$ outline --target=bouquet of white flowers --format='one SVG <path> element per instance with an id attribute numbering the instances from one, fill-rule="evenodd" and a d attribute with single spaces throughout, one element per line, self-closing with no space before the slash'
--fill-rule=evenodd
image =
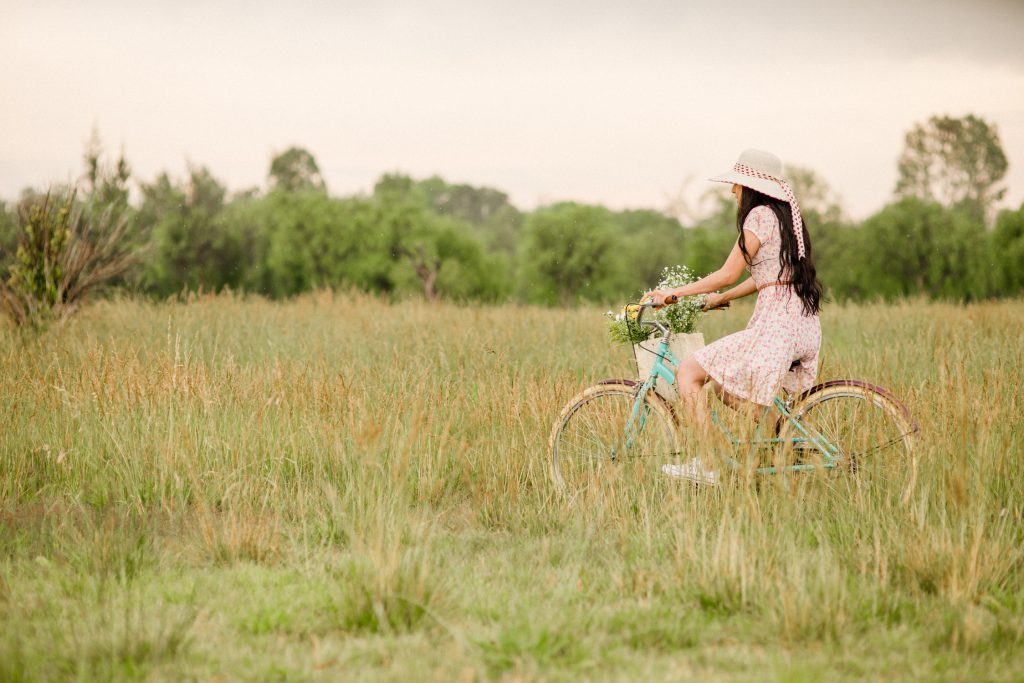
<path id="1" fill-rule="evenodd" d="M 679 299 L 678 303 L 666 306 L 654 313 L 655 318 L 667 324 L 674 334 L 688 334 L 694 331 L 706 300 L 706 295 L 698 295 Z M 636 344 L 647 340 L 655 331 L 649 327 L 641 327 L 627 320 L 625 311 L 616 315 L 610 311 L 606 314 L 611 318 L 609 325 L 609 332 L 613 343 Z M 656 288 L 660 289 L 680 287 L 698 279 L 689 268 L 683 265 L 664 268 L 661 279 Z"/>
<path id="2" fill-rule="evenodd" d="M 653 313 L 654 317 L 667 325 L 673 334 L 670 344 L 670 349 L 677 359 L 682 360 L 704 346 L 703 335 L 694 331 L 706 300 L 705 294 L 680 299 L 676 304 L 668 305 Z M 637 313 L 625 310 L 618 316 L 609 311 L 608 315 L 612 318 L 608 328 L 613 342 L 632 344 L 637 366 L 638 380 L 642 382 L 648 378 L 658 350 L 659 341 L 649 339 L 656 332 L 650 327 L 642 327 L 634 322 Z M 680 287 L 699 279 L 685 266 L 665 267 L 657 289 Z M 659 377 L 655 385 L 656 392 L 667 400 L 674 401 L 679 399 L 676 388 L 666 383 L 663 377 Z"/>

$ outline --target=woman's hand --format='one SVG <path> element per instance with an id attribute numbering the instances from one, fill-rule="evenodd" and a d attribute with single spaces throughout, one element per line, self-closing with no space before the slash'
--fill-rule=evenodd
<path id="1" fill-rule="evenodd" d="M 674 290 L 670 289 L 660 289 L 647 292 L 641 297 L 640 304 L 649 301 L 653 304 L 655 308 L 662 308 L 665 304 L 665 299 L 670 296 L 675 296 Z"/>
<path id="2" fill-rule="evenodd" d="M 719 308 L 728 303 L 728 300 L 723 293 L 713 293 L 708 294 L 703 309 L 704 311 L 708 311 Z"/>

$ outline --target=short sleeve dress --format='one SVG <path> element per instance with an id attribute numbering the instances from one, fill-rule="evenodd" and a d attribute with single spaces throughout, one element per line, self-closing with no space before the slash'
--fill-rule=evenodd
<path id="1" fill-rule="evenodd" d="M 788 281 L 788 272 L 779 278 L 781 240 L 780 223 L 772 210 L 764 205 L 751 210 L 744 221 L 743 229 L 757 236 L 762 244 L 748 269 L 758 289 L 754 312 L 745 329 L 711 343 L 694 354 L 696 362 L 731 395 L 762 405 L 770 405 L 781 387 L 791 392 L 799 393 L 812 387 L 816 378 L 821 338 L 820 320 L 817 315 L 805 316 L 801 301 L 790 286 L 772 284 Z M 799 362 L 795 369 L 790 369 L 794 362 Z"/>

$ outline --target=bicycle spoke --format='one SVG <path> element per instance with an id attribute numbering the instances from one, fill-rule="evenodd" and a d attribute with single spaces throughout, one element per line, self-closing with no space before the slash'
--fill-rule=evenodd
<path id="1" fill-rule="evenodd" d="M 842 385 L 824 390 L 820 396 L 811 396 L 795 409 L 795 416 L 799 423 L 813 435 L 818 434 L 839 450 L 834 456 L 838 466 L 832 471 L 857 473 L 863 479 L 885 482 L 885 487 L 900 491 L 904 500 L 917 474 L 910 450 L 910 436 L 914 430 L 906 429 L 902 409 L 888 398 L 864 386 Z M 795 448 L 803 459 L 809 453 L 821 455 L 820 448 L 808 439 Z"/>
<path id="2" fill-rule="evenodd" d="M 911 433 L 902 433 L 890 440 L 886 442 L 873 447 L 865 451 L 849 453 L 850 457 L 856 457 L 868 455 L 877 452 L 894 445 L 902 443 Z"/>
<path id="3" fill-rule="evenodd" d="M 656 410 L 649 404 L 644 404 L 634 417 L 633 413 L 636 397 L 634 390 L 623 387 L 597 387 L 582 394 L 583 398 L 566 410 L 552 437 L 552 473 L 559 485 L 575 489 L 585 488 L 596 481 L 592 478 L 603 469 L 617 464 L 623 466 L 659 456 L 666 458 L 677 450 L 674 445 L 674 429 L 665 410 Z"/>

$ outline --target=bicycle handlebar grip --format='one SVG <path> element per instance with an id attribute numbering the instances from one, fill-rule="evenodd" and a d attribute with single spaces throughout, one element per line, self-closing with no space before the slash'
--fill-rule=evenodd
<path id="1" fill-rule="evenodd" d="M 664 305 L 670 305 L 678 303 L 679 299 L 676 295 L 670 295 L 665 297 L 664 301 Z"/>

